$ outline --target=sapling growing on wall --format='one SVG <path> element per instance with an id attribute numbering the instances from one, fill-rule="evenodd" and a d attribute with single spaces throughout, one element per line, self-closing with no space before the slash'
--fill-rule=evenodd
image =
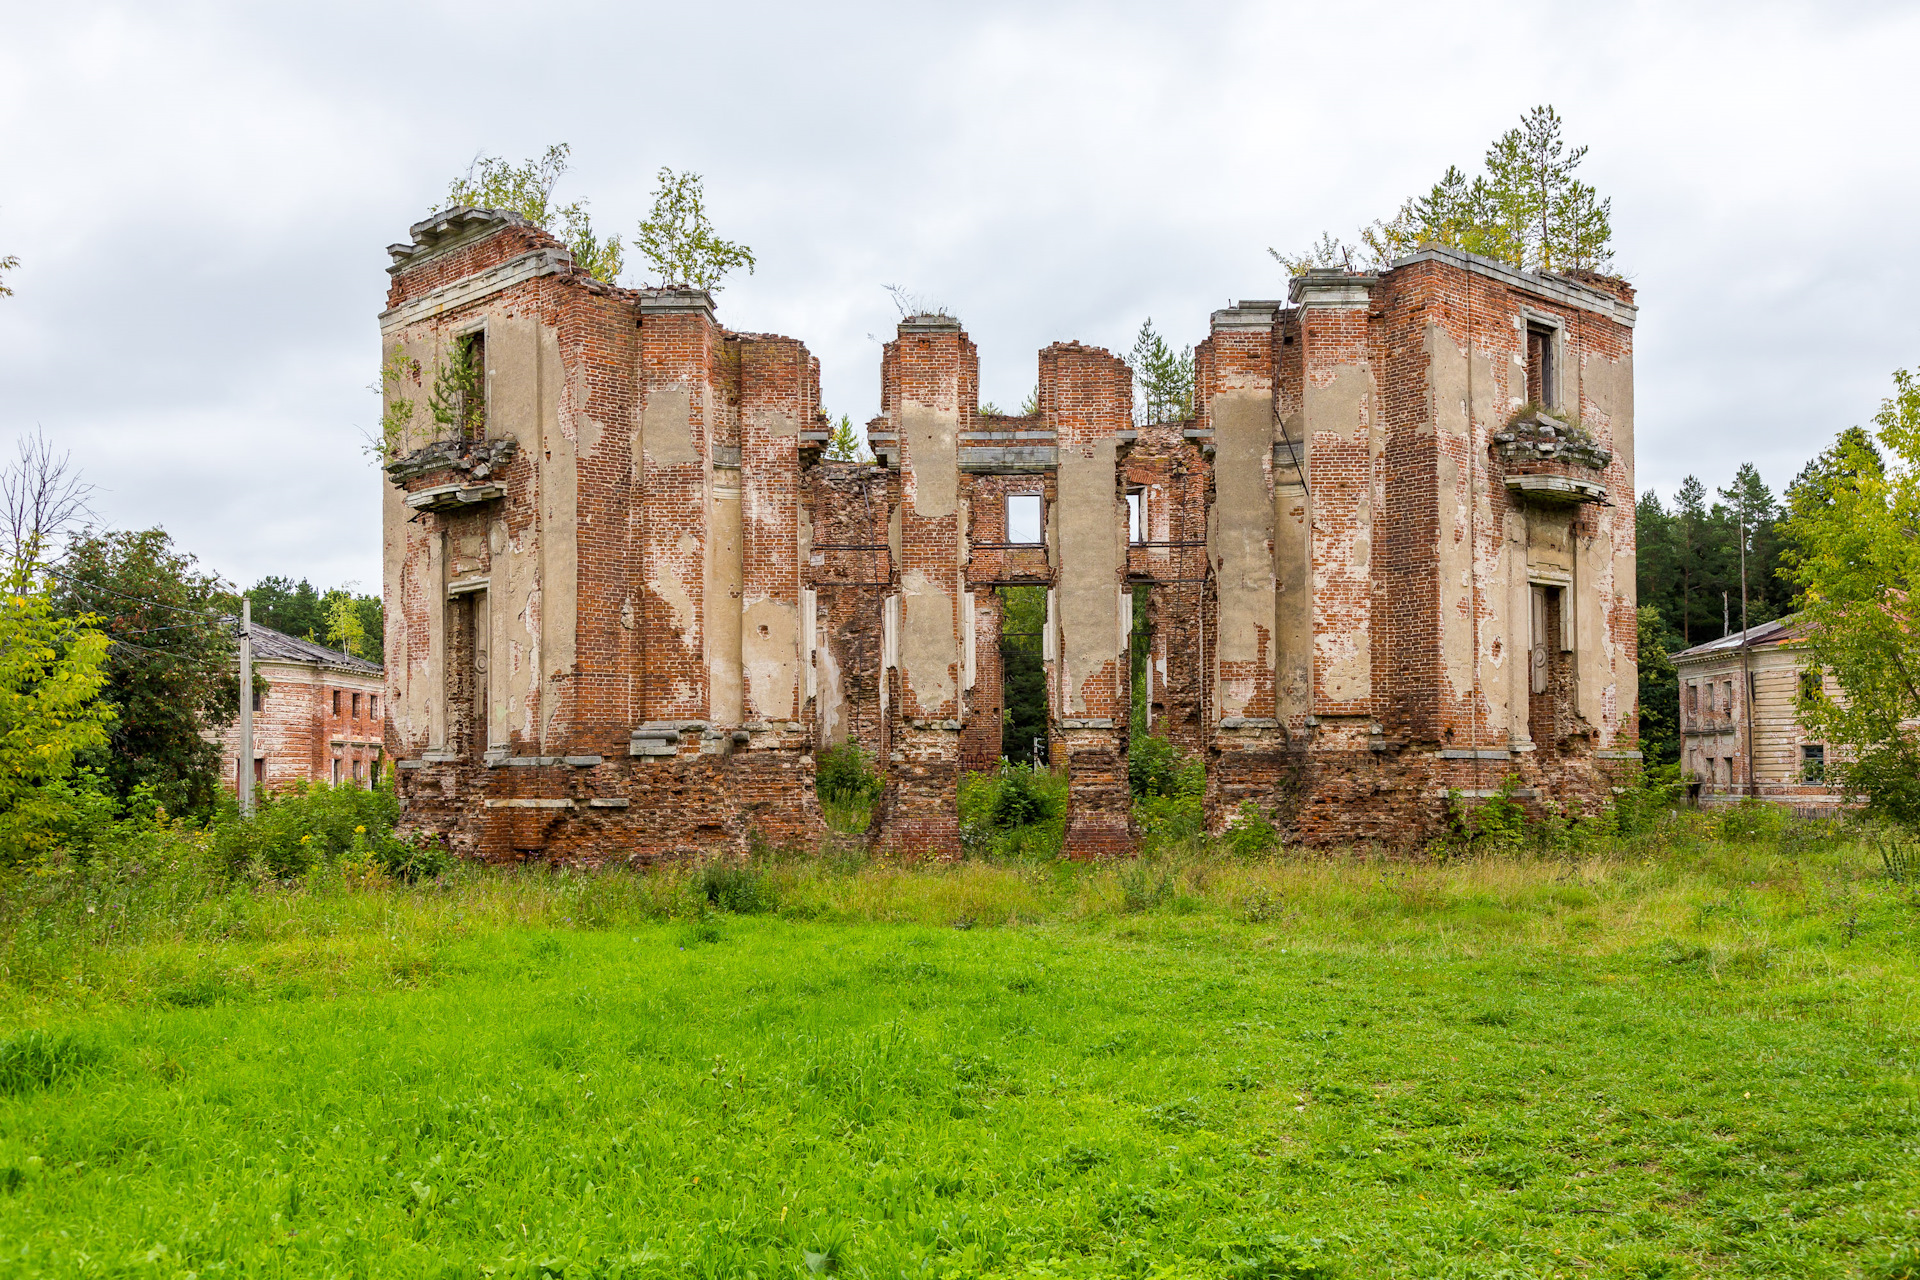
<path id="1" fill-rule="evenodd" d="M 607 283 L 615 283 L 624 266 L 622 241 L 617 235 L 601 239 L 594 230 L 583 200 L 561 206 L 553 203 L 552 191 L 568 167 L 569 145 L 560 142 L 549 147 L 544 155 L 516 167 L 499 157 L 476 157 L 465 176 L 453 180 L 448 187 L 447 205 L 497 209 L 516 213 L 562 240 L 571 252 L 576 267 Z"/>
<path id="2" fill-rule="evenodd" d="M 699 174 L 660 168 L 654 202 L 650 215 L 639 223 L 634 248 L 649 262 L 663 287 L 677 285 L 713 291 L 728 272 L 743 265 L 751 274 L 757 265 L 750 247 L 716 237 L 704 207 L 703 179 Z"/>
<path id="3" fill-rule="evenodd" d="M 1357 244 L 1340 241 L 1326 233 L 1304 253 L 1268 252 L 1294 276 L 1315 268 L 1377 270 L 1429 243 L 1454 247 L 1532 271 L 1607 270 L 1612 265 L 1611 201 L 1573 175 L 1589 149 L 1584 146 L 1569 149 L 1561 137 L 1562 121 L 1550 104 L 1535 107 L 1490 145 L 1483 159 L 1484 174 L 1471 177 L 1454 165 L 1424 194 L 1407 199 L 1391 219 L 1378 219 L 1360 231 Z"/>

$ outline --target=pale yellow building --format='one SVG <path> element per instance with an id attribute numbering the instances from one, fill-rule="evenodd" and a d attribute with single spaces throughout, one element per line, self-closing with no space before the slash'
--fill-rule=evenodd
<path id="1" fill-rule="evenodd" d="M 1837 684 L 1819 672 L 1804 644 L 1804 631 L 1789 618 L 1762 624 L 1672 655 L 1678 672 L 1681 761 L 1690 794 L 1704 804 L 1726 803 L 1750 796 L 1783 804 L 1810 816 L 1830 815 L 1844 799 L 1828 780 L 1834 756 L 1829 743 L 1808 734 L 1796 713 L 1804 683 L 1823 679 L 1828 696 L 1838 695 Z"/>

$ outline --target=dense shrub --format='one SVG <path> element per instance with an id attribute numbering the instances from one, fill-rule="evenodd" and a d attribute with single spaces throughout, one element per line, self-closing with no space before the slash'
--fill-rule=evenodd
<path id="1" fill-rule="evenodd" d="M 1058 809 L 1053 795 L 1036 784 L 1034 770 L 1029 766 L 1005 763 L 997 773 L 997 784 L 990 812 L 993 825 L 1003 830 L 1007 830 L 1041 823 L 1054 816 Z"/>
<path id="2" fill-rule="evenodd" d="M 1158 735 L 1143 735 L 1132 740 L 1129 747 L 1129 778 L 1134 801 L 1134 815 L 1145 845 L 1150 848 L 1179 841 L 1195 839 L 1204 834 L 1205 765 L 1199 757 L 1184 757 L 1169 739 Z"/>
<path id="3" fill-rule="evenodd" d="M 765 914 L 777 911 L 779 905 L 777 889 L 765 870 L 756 864 L 717 859 L 703 865 L 698 874 L 695 888 L 711 907 L 736 914 Z"/>
<path id="4" fill-rule="evenodd" d="M 313 783 L 280 792 L 263 800 L 252 818 L 241 818 L 230 799 L 208 829 L 211 856 L 231 875 L 253 871 L 281 879 L 300 877 L 316 866 L 332 863 L 351 853 L 368 855 L 391 873 L 412 876 L 428 870 L 435 856 L 422 847 L 399 841 L 391 835 L 399 813 L 398 799 L 389 787 L 364 788 Z"/>
<path id="5" fill-rule="evenodd" d="M 1866 797 L 1868 816 L 1910 827 L 1920 827 L 1920 753 L 1908 747 L 1890 747 L 1866 752 L 1857 762 L 1840 767 L 1843 784 L 1849 791 Z"/>
<path id="6" fill-rule="evenodd" d="M 885 785 L 885 780 L 875 761 L 864 753 L 856 742 L 847 741 L 818 753 L 816 757 L 816 791 L 822 800 L 841 805 L 870 805 L 877 801 Z"/>

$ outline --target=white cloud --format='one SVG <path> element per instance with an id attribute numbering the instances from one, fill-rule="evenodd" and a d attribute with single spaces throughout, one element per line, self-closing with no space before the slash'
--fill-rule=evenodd
<path id="1" fill-rule="evenodd" d="M 728 323 L 801 336 L 822 359 L 829 407 L 863 421 L 878 403 L 877 347 L 895 315 L 880 285 L 896 282 L 953 307 L 982 348 L 984 397 L 1011 406 L 1032 386 L 1037 348 L 1070 337 L 1123 348 L 1145 314 L 1178 342 L 1201 338 L 1211 308 L 1284 288 L 1264 249 L 1355 228 L 1481 150 L 1531 104 L 1552 101 L 1590 152 L 1586 174 L 1613 198 L 1621 261 L 1642 291 L 1637 353 L 1639 479 L 1668 493 L 1689 470 L 1716 486 L 1749 458 L 1778 486 L 1840 428 L 1870 416 L 1895 366 L 1920 363 L 1920 327 L 1903 301 L 1920 282 L 1903 246 L 1920 170 L 1904 134 L 1920 100 L 1907 67 L 1920 19 L 1905 6 L 1186 5 L 738 6 L 725 10 L 581 3 L 543 5 L 427 5 L 78 4 L 10 13 L 0 72 L 0 246 L 24 261 L 0 310 L 0 440 L 41 423 L 103 485 L 102 513 L 117 525 L 163 524 L 213 568 L 244 582 L 270 572 L 377 581 L 379 479 L 358 449 L 371 407 L 385 254 L 478 150 L 521 157 L 564 139 L 576 158 L 564 194 L 586 196 L 603 231 L 631 232 L 661 164 L 702 171 L 722 231 L 755 247 L 761 266 L 722 295 Z"/>

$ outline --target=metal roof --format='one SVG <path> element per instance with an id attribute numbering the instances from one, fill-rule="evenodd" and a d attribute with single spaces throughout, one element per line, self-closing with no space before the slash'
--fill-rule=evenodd
<path id="1" fill-rule="evenodd" d="M 1705 657 L 1725 652 L 1734 652 L 1742 648 L 1767 647 L 1801 638 L 1803 631 L 1794 625 L 1796 620 L 1792 616 L 1756 625 L 1745 630 L 1671 654 L 1672 661 Z"/>
<path id="2" fill-rule="evenodd" d="M 259 661 L 291 662 L 320 665 L 372 676 L 382 676 L 384 667 L 344 652 L 331 649 L 272 629 L 258 623 L 251 623 L 249 629 L 255 659 Z"/>

